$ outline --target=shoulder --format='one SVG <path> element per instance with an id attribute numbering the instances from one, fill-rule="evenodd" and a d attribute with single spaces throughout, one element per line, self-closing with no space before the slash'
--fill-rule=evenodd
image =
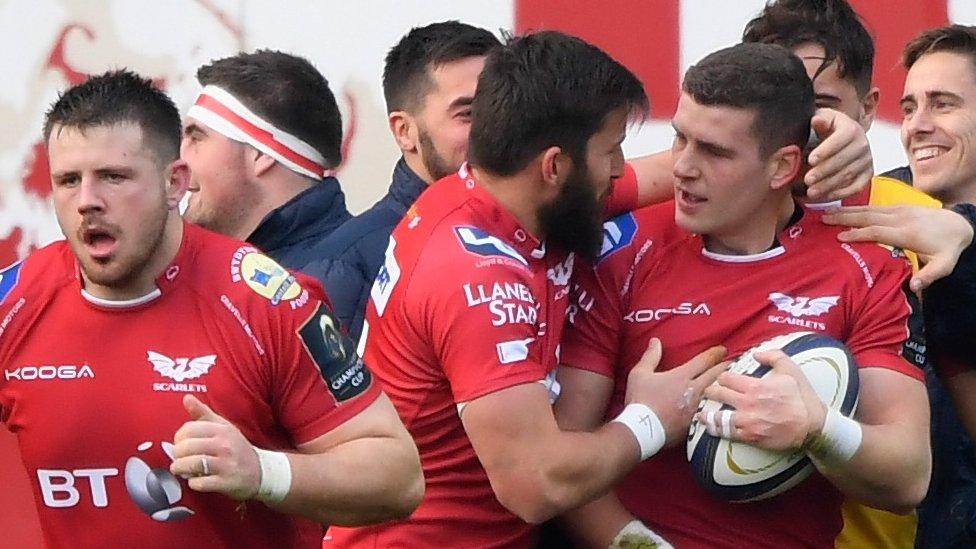
<path id="1" fill-rule="evenodd" d="M 594 264 L 598 271 L 613 271 L 626 270 L 639 261 L 652 250 L 664 249 L 689 236 L 674 223 L 674 201 L 659 203 L 617 216 L 605 222 L 603 228 L 603 241 L 600 252 Z"/>
<path id="2" fill-rule="evenodd" d="M 881 206 L 896 205 L 916 205 L 936 207 L 940 207 L 942 203 L 899 179 L 882 175 L 874 177 L 871 182 L 869 204 Z"/>
<path id="3" fill-rule="evenodd" d="M 8 296 L 17 293 L 36 293 L 48 289 L 53 289 L 69 283 L 75 276 L 75 259 L 66 241 L 60 240 L 33 252 L 25 259 L 0 268 L 0 303 L 4 302 Z"/>
<path id="4" fill-rule="evenodd" d="M 805 214 L 809 218 L 804 220 L 803 225 L 806 251 L 796 257 L 803 257 L 805 261 L 817 262 L 818 265 L 831 264 L 837 268 L 839 273 L 845 273 L 852 278 L 863 279 L 869 288 L 873 286 L 878 277 L 883 273 L 894 273 L 898 276 L 907 276 L 911 271 L 911 264 L 904 250 L 872 242 L 840 242 L 836 236 L 845 228 L 826 225 L 819 220 L 823 212 L 807 210 Z"/>

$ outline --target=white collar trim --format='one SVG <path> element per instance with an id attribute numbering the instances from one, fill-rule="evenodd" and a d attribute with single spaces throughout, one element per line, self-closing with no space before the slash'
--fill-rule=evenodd
<path id="1" fill-rule="evenodd" d="M 143 296 L 137 298 L 126 300 L 110 300 L 99 298 L 91 294 L 84 289 L 81 289 L 81 293 L 84 298 L 91 303 L 102 307 L 116 309 L 129 308 L 145 304 L 161 296 L 162 292 L 159 288 L 155 288 L 152 292 Z"/>

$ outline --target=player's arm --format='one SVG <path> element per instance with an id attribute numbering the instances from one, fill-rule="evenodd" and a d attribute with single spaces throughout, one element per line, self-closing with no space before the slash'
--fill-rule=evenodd
<path id="1" fill-rule="evenodd" d="M 852 227 L 837 236 L 843 242 L 872 241 L 913 251 L 917 253 L 924 267 L 912 277 L 911 286 L 913 291 L 921 291 L 937 280 L 947 276 L 954 270 L 961 255 L 972 244 L 974 231 L 970 222 L 962 215 L 953 210 L 913 205 L 893 206 L 855 206 L 842 208 L 824 215 L 823 221 L 828 224 Z"/>
<path id="2" fill-rule="evenodd" d="M 527 383 L 500 390 L 468 402 L 463 408 L 461 419 L 474 448 L 487 473 L 496 496 L 505 507 L 527 522 L 538 523 L 596 498 L 605 493 L 640 461 L 643 449 L 632 428 L 614 420 L 592 432 L 576 432 L 561 430 L 554 417 L 546 388 L 538 383 Z M 691 385 L 694 390 L 701 391 L 708 380 L 701 376 L 721 359 L 722 349 L 713 349 L 698 356 L 684 366 L 662 373 L 653 372 L 660 358 L 660 342 L 653 340 L 647 352 L 631 372 L 628 382 L 627 403 L 641 403 L 653 410 L 661 424 L 654 428 L 660 443 L 682 437 L 681 420 L 671 404 L 681 398 Z M 648 420 L 645 428 L 652 429 Z"/>
<path id="3" fill-rule="evenodd" d="M 560 395 L 554 407 L 559 428 L 565 431 L 593 431 L 602 425 L 613 390 L 613 379 L 603 375 L 562 364 L 557 376 L 561 387 Z M 614 492 L 610 492 L 596 500 L 563 514 L 561 522 L 587 547 L 608 547 L 623 529 L 637 519 L 620 503 Z"/>
<path id="4" fill-rule="evenodd" d="M 866 186 L 873 175 L 873 165 L 869 145 L 864 130 L 859 124 L 842 113 L 831 109 L 822 108 L 817 110 L 812 122 L 813 128 L 821 140 L 809 156 L 809 169 L 803 178 L 808 187 L 808 196 L 812 198 L 832 200 L 840 199 L 855 194 Z M 670 151 L 662 151 L 658 153 L 627 159 L 636 172 L 638 181 L 638 201 L 641 206 L 673 199 L 673 164 Z"/>
<path id="5" fill-rule="evenodd" d="M 417 450 L 387 397 L 382 394 L 360 413 L 329 432 L 309 442 L 299 445 L 296 452 L 270 452 L 253 447 L 236 427 L 193 396 L 185 397 L 184 403 L 191 418 L 175 435 L 175 459 L 170 472 L 187 478 L 191 489 L 202 492 L 217 492 L 239 500 L 257 499 L 282 512 L 305 516 L 323 524 L 357 526 L 407 517 L 421 500 L 424 488 Z"/>

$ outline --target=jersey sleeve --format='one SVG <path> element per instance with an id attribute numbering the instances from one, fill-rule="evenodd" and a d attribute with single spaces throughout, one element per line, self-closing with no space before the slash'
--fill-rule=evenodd
<path id="1" fill-rule="evenodd" d="M 368 368 L 357 354 L 354 342 L 343 332 L 326 296 L 318 282 L 299 275 L 298 279 L 303 291 L 307 291 L 307 298 L 294 307 L 282 303 L 276 310 L 275 348 L 272 357 L 271 399 L 276 418 L 297 444 L 308 442 L 324 434 L 360 413 L 379 397 L 381 391 Z"/>
<path id="2" fill-rule="evenodd" d="M 543 380 L 546 375 L 537 323 L 545 321 L 539 317 L 543 303 L 533 291 L 529 269 L 509 262 L 479 267 L 462 258 L 463 269 L 454 268 L 453 276 L 437 278 L 431 273 L 415 278 L 408 292 L 417 296 L 434 353 L 450 385 L 455 402 L 460 404 L 516 385 Z"/>
<path id="3" fill-rule="evenodd" d="M 855 304 L 851 312 L 853 319 L 852 328 L 846 343 L 860 368 L 881 367 L 897 371 L 924 382 L 924 372 L 918 367 L 909 363 L 902 355 L 903 346 L 909 335 L 908 321 L 911 310 L 907 297 L 910 266 L 906 260 L 888 259 L 881 268 L 859 302 Z"/>
<path id="4" fill-rule="evenodd" d="M 607 200 L 604 214 L 607 219 L 623 213 L 635 210 L 639 207 L 638 198 L 638 183 L 636 172 L 630 163 L 625 163 L 624 168 L 624 174 L 613 181 L 610 194 Z"/>

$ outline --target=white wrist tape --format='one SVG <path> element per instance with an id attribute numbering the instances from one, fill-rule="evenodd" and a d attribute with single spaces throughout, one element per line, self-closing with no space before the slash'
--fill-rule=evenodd
<path id="1" fill-rule="evenodd" d="M 624 526 L 610 544 L 608 549 L 636 548 L 647 549 L 673 549 L 672 545 L 640 521 L 635 519 Z"/>
<path id="2" fill-rule="evenodd" d="M 261 472 L 261 479 L 259 488 L 255 499 L 269 503 L 276 503 L 282 501 L 289 492 L 292 480 L 292 472 L 290 462 L 286 454 L 282 452 L 265 450 L 255 447 L 254 449 L 258 456 Z"/>
<path id="3" fill-rule="evenodd" d="M 823 427 L 820 434 L 813 439 L 807 449 L 810 456 L 825 462 L 845 463 L 851 460 L 861 446 L 863 433 L 860 424 L 855 420 L 845 416 L 835 409 L 828 409 Z"/>
<path id="4" fill-rule="evenodd" d="M 644 404 L 632 403 L 627 405 L 621 413 L 611 421 L 620 423 L 627 427 L 635 435 L 640 448 L 642 462 L 655 454 L 664 446 L 666 438 L 664 428 L 660 420 L 653 410 Z"/>

